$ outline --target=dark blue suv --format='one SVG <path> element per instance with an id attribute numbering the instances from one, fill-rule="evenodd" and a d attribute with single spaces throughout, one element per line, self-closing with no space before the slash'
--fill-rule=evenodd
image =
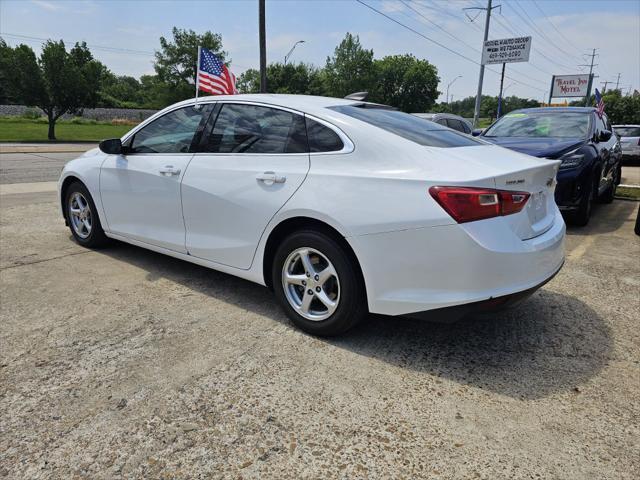
<path id="1" fill-rule="evenodd" d="M 621 177 L 621 148 L 617 136 L 612 133 L 612 129 L 606 114 L 599 116 L 593 107 L 549 107 L 517 110 L 503 116 L 483 132 L 473 131 L 474 135 L 490 142 L 516 151 L 543 158 L 562 160 L 557 177 L 557 184 L 555 195 L 556 202 L 568 221 L 577 225 L 586 225 L 590 218 L 593 201 L 598 200 L 607 203 L 612 201 Z"/>

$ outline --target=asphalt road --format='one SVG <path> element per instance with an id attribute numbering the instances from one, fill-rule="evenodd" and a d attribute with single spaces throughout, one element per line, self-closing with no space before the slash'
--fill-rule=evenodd
<path id="1" fill-rule="evenodd" d="M 623 201 L 597 207 L 590 227 L 568 231 L 566 265 L 554 279 L 518 309 L 449 326 L 375 315 L 344 337 L 328 340 L 310 337 L 293 328 L 264 287 L 118 242 L 101 251 L 85 250 L 73 242 L 60 217 L 52 182 L 2 185 L 0 203 L 0 478 L 162 478 L 461 478 L 636 479 L 640 474 L 640 328 L 640 238 L 632 233 L 638 203 Z"/>

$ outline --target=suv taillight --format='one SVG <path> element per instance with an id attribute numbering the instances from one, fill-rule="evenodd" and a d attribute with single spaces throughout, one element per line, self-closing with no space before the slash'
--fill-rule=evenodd
<path id="1" fill-rule="evenodd" d="M 429 193 L 448 214 L 458 223 L 462 223 L 517 213 L 522 210 L 530 196 L 527 192 L 512 191 L 467 187 L 434 186 L 429 189 Z"/>

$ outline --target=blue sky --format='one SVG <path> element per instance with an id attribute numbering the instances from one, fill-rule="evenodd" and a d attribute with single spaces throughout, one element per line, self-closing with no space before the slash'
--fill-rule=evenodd
<path id="1" fill-rule="evenodd" d="M 136 76 L 152 72 L 153 51 L 158 48 L 160 35 L 169 36 L 173 25 L 201 32 L 211 30 L 222 35 L 224 47 L 232 59 L 231 69 L 238 75 L 247 68 L 258 67 L 257 0 L 139 1 L 107 0 L 0 0 L 0 33 L 9 44 L 27 43 L 38 50 L 42 42 L 40 38 L 64 39 L 68 44 L 83 40 L 93 47 L 92 52 L 115 73 Z M 582 73 L 577 64 L 587 63 L 584 54 L 598 47 L 596 82 L 615 81 L 620 72 L 620 86 L 640 90 L 640 0 L 494 0 L 494 4 L 502 4 L 502 11 L 494 10 L 489 38 L 504 38 L 519 35 L 532 35 L 533 49 L 529 63 L 507 65 L 506 93 L 541 99 L 548 90 L 552 74 Z M 448 83 L 458 75 L 462 75 L 449 89 L 455 100 L 475 93 L 479 66 L 423 38 L 353 0 L 311 0 L 305 1 L 267 0 L 267 60 L 280 62 L 296 40 L 306 40 L 298 46 L 291 60 L 322 65 L 347 31 L 358 34 L 364 46 L 373 49 L 376 57 L 392 54 L 411 53 L 436 65 L 441 79 L 440 90 L 444 92 Z M 486 6 L 486 0 L 362 0 L 376 9 L 432 39 L 473 60 L 478 60 L 484 21 L 483 12 L 472 23 L 465 15 L 465 7 Z M 483 94 L 496 94 L 499 87 L 499 68 L 486 72 Z M 472 18 L 479 11 L 467 11 Z"/>

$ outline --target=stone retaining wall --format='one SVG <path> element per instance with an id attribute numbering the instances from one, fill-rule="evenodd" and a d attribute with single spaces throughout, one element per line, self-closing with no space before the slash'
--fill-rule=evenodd
<path id="1" fill-rule="evenodd" d="M 140 109 L 101 108 L 90 109 L 88 108 L 83 110 L 81 115 L 71 115 L 67 114 L 62 117 L 66 119 L 80 116 L 84 118 L 102 121 L 108 121 L 116 119 L 124 119 L 134 121 L 142 121 L 154 114 L 158 110 Z M 30 111 L 36 111 L 44 115 L 41 109 L 34 107 L 29 107 L 22 105 L 0 105 L 0 116 L 18 116 Z"/>

